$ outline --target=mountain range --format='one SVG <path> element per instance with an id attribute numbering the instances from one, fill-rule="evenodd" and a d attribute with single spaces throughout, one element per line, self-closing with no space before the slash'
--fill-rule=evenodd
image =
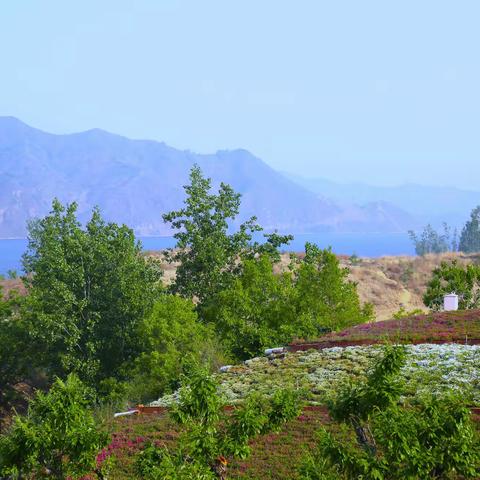
<path id="1" fill-rule="evenodd" d="M 183 187 L 188 181 L 188 172 L 194 164 L 198 164 L 206 175 L 212 178 L 212 187 L 217 188 L 222 180 L 243 195 L 239 222 L 255 214 L 265 230 L 296 233 L 319 232 L 400 232 L 420 226 L 420 220 L 402 199 L 403 193 L 389 195 L 364 194 L 350 197 L 350 186 L 339 193 L 340 188 L 327 188 L 326 184 L 292 177 L 278 172 L 247 151 L 243 149 L 218 151 L 212 154 L 199 154 L 171 147 L 161 142 L 146 140 L 134 140 L 97 129 L 71 134 L 60 135 L 47 133 L 29 126 L 14 117 L 0 117 L 0 238 L 25 237 L 27 220 L 45 215 L 49 210 L 54 196 L 65 202 L 77 201 L 80 219 L 85 221 L 94 205 L 99 205 L 106 219 L 131 226 L 138 235 L 168 235 L 172 233 L 168 225 L 163 224 L 162 213 L 181 207 L 184 197 Z"/>
<path id="2" fill-rule="evenodd" d="M 471 210 L 480 203 L 480 192 L 445 186 L 432 186 L 413 184 L 407 184 L 395 186 L 375 186 L 362 183 L 340 183 L 321 178 L 308 178 L 285 172 L 284 175 L 310 191 L 327 196 L 340 205 L 365 204 L 375 201 L 380 201 L 392 204 L 414 216 L 421 224 L 430 223 L 438 227 L 444 221 L 455 226 L 463 225 Z"/>

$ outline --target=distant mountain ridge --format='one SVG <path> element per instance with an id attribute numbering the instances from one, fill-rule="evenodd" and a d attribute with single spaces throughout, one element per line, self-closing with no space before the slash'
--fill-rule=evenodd
<path id="1" fill-rule="evenodd" d="M 431 186 L 408 184 L 390 187 L 374 186 L 362 183 L 349 183 L 343 184 L 320 178 L 307 178 L 284 172 L 285 176 L 313 193 L 320 194 L 327 196 L 337 203 L 344 207 L 353 204 L 364 205 L 373 202 L 385 202 L 396 206 L 403 211 L 415 216 L 418 220 L 424 224 L 428 222 L 438 226 L 441 222 L 446 221 L 453 225 L 460 226 L 466 221 L 472 209 L 480 203 L 480 191 L 465 190 L 453 187 Z"/>
<path id="2" fill-rule="evenodd" d="M 221 180 L 230 184 L 243 195 L 239 221 L 256 214 L 260 224 L 268 230 L 297 233 L 329 231 L 370 232 L 400 232 L 417 225 L 414 217 L 385 202 L 344 207 L 324 196 L 312 192 L 276 171 L 246 150 L 221 151 L 205 155 L 175 149 L 161 142 L 146 140 L 133 140 L 98 129 L 66 135 L 50 134 L 31 127 L 12 117 L 0 117 L 0 238 L 26 236 L 26 223 L 29 219 L 45 215 L 50 209 L 52 198 L 57 197 L 64 202 L 78 201 L 80 220 L 85 220 L 94 205 L 99 205 L 105 217 L 109 220 L 129 225 L 140 235 L 169 235 L 173 232 L 163 222 L 161 214 L 181 206 L 184 198 L 183 186 L 188 182 L 188 172 L 196 162 L 217 188 Z"/>

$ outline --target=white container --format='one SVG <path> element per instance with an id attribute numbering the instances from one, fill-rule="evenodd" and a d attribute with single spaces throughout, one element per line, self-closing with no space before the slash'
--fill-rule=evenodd
<path id="1" fill-rule="evenodd" d="M 444 295 L 444 311 L 454 311 L 458 310 L 458 295 L 454 293 Z"/>

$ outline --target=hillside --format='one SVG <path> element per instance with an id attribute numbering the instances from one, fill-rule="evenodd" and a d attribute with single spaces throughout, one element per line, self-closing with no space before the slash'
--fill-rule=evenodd
<path id="1" fill-rule="evenodd" d="M 374 202 L 386 202 L 414 215 L 423 222 L 438 225 L 445 221 L 454 225 L 462 225 L 468 217 L 470 210 L 480 203 L 480 192 L 452 187 L 432 186 L 413 184 L 385 187 L 375 186 L 362 183 L 338 183 L 319 178 L 307 178 L 296 175 L 285 173 L 286 176 L 305 188 L 314 193 L 325 195 L 341 205 L 357 204 L 362 205 Z"/>
<path id="2" fill-rule="evenodd" d="M 456 258 L 460 264 L 476 263 L 480 262 L 480 254 L 446 253 L 437 255 L 433 254 L 422 257 L 404 256 L 391 256 L 375 258 L 364 258 L 352 259 L 344 256 L 340 257 L 341 265 L 350 268 L 350 278 L 356 282 L 358 291 L 362 302 L 370 302 L 374 304 L 377 320 L 391 319 L 393 314 L 403 307 L 408 311 L 418 309 L 426 311 L 422 298 L 433 269 L 443 261 L 448 261 Z M 165 283 L 170 282 L 175 276 L 175 266 L 163 263 Z M 282 257 L 280 269 L 284 269 L 288 264 L 290 254 L 284 253 Z M 162 256 L 161 252 L 148 252 L 149 255 Z"/>
<path id="3" fill-rule="evenodd" d="M 203 155 L 175 149 L 163 143 L 147 140 L 133 140 L 97 129 L 66 135 L 56 135 L 37 130 L 12 117 L 0 117 L 0 238 L 25 236 L 26 222 L 31 218 L 45 215 L 49 210 L 52 199 L 56 196 L 62 201 L 78 201 L 80 218 L 84 221 L 94 205 L 99 205 L 107 219 L 129 225 L 140 235 L 160 235 L 171 234 L 169 227 L 162 222 L 162 214 L 181 205 L 184 195 L 182 186 L 187 183 L 189 170 L 194 163 L 198 163 L 206 175 L 212 178 L 215 188 L 222 181 L 232 185 L 234 189 L 242 194 L 242 208 L 239 221 L 254 215 L 267 230 L 277 229 L 287 232 L 355 231 L 368 232 L 403 232 L 416 226 L 415 220 L 403 211 L 385 204 L 372 203 L 371 205 L 342 207 L 335 202 L 308 190 L 283 176 L 246 150 L 232 150 Z"/>

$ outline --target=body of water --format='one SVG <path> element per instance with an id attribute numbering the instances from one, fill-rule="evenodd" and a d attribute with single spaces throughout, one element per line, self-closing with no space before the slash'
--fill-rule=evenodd
<path id="1" fill-rule="evenodd" d="M 362 257 L 377 257 L 387 255 L 414 255 L 414 248 L 407 234 L 401 234 L 343 233 L 320 233 L 316 234 L 297 234 L 287 249 L 291 251 L 303 251 L 305 242 L 315 243 L 322 248 L 331 247 L 335 253 L 348 255 L 355 254 Z M 27 246 L 27 239 L 0 239 L 0 274 L 5 275 L 10 269 L 21 273 L 21 257 Z M 173 237 L 144 237 L 140 239 L 145 250 L 158 250 L 174 246 L 175 242 Z"/>

